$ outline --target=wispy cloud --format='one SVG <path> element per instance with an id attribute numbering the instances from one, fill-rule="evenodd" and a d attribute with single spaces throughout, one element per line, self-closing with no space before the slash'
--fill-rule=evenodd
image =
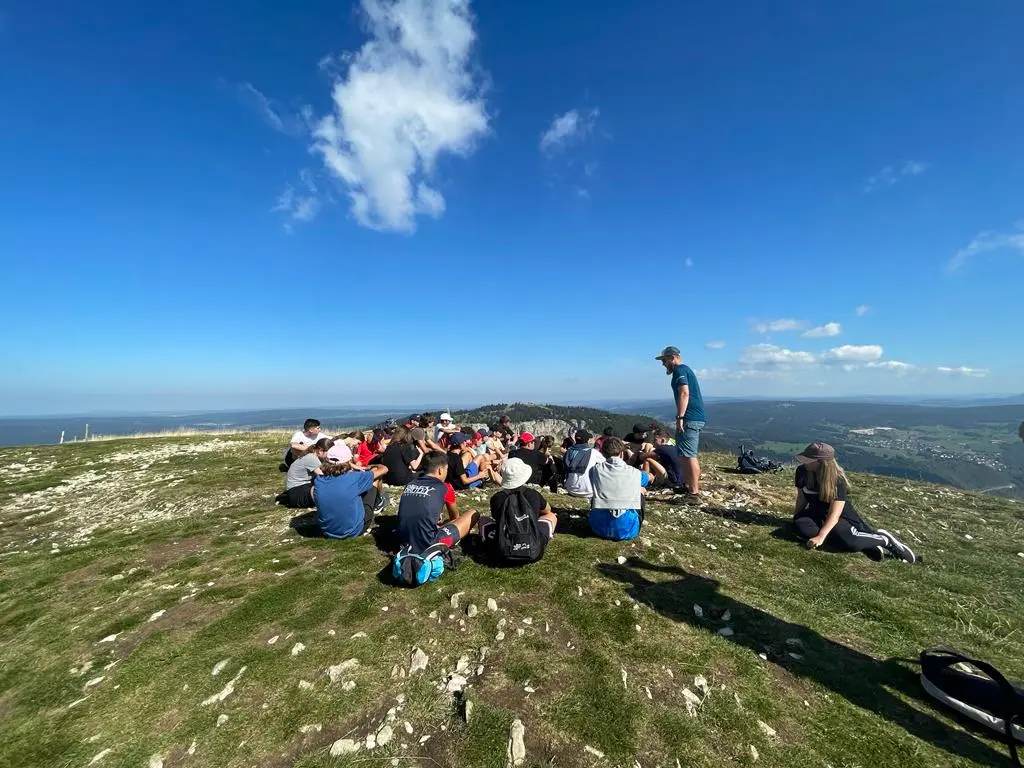
<path id="1" fill-rule="evenodd" d="M 710 341 L 705 344 L 705 348 L 709 350 L 713 350 L 722 349 L 726 346 L 726 342 L 719 340 Z"/>
<path id="2" fill-rule="evenodd" d="M 311 112 L 309 107 L 304 107 L 296 113 L 287 110 L 274 100 L 268 97 L 248 82 L 237 85 L 237 92 L 240 99 L 255 110 L 267 125 L 276 131 L 289 136 L 301 136 L 308 132 L 311 118 Z"/>
<path id="3" fill-rule="evenodd" d="M 593 131 L 600 113 L 599 109 L 594 108 L 581 113 L 578 109 L 573 109 L 561 115 L 556 116 L 550 125 L 542 134 L 540 140 L 540 150 L 545 153 L 551 153 L 561 150 L 575 141 L 583 139 Z M 587 175 L 592 175 L 596 168 L 596 164 L 588 171 L 589 163 L 583 167 Z"/>
<path id="4" fill-rule="evenodd" d="M 855 312 L 856 316 L 861 317 L 866 315 L 871 310 L 870 306 L 866 304 L 863 304 L 856 307 Z"/>
<path id="5" fill-rule="evenodd" d="M 290 183 L 279 196 L 271 210 L 284 213 L 285 217 L 284 228 L 289 232 L 293 232 L 293 222 L 308 222 L 313 220 L 318 214 L 321 209 L 322 203 L 319 191 L 311 171 L 304 169 L 299 173 L 299 189 Z"/>
<path id="6" fill-rule="evenodd" d="M 870 361 L 865 364 L 866 368 L 880 370 L 898 374 L 905 374 L 918 371 L 919 367 L 915 365 L 901 361 L 893 360 L 885 361 Z"/>
<path id="7" fill-rule="evenodd" d="M 776 332 L 794 331 L 801 330 L 806 326 L 806 322 L 793 319 L 779 319 L 768 321 L 758 321 L 753 324 L 752 329 L 757 333 L 764 334 Z"/>
<path id="8" fill-rule="evenodd" d="M 751 368 L 767 369 L 778 368 L 790 368 L 794 366 L 814 365 L 817 361 L 814 355 L 805 351 L 796 351 L 770 344 L 763 343 L 746 347 L 739 359 L 739 363 L 743 366 Z"/>
<path id="9" fill-rule="evenodd" d="M 826 364 L 837 363 L 849 363 L 856 364 L 877 361 L 883 357 L 884 351 L 880 345 L 843 345 L 830 350 L 821 356 L 821 361 Z"/>
<path id="10" fill-rule="evenodd" d="M 981 254 L 996 251 L 1003 251 L 1016 252 L 1020 255 L 1024 255 L 1024 223 L 1019 223 L 1016 232 L 998 233 L 989 231 L 980 233 L 964 248 L 960 250 L 947 262 L 946 271 L 950 274 L 957 272 L 969 261 Z"/>
<path id="11" fill-rule="evenodd" d="M 939 373 L 947 375 L 958 376 L 962 376 L 972 378 L 983 378 L 988 376 L 990 372 L 988 369 L 984 369 L 972 368 L 963 366 L 959 367 L 945 367 L 941 366 L 936 369 Z"/>
<path id="12" fill-rule="evenodd" d="M 357 53 L 321 62 L 320 67 L 332 80 L 333 112 L 320 120 L 315 128 L 313 150 L 321 156 L 327 169 L 347 187 L 352 213 L 359 224 L 376 230 L 412 233 L 417 215 L 439 217 L 447 206 L 433 179 L 437 161 L 441 155 L 469 156 L 478 140 L 490 131 L 482 85 L 470 57 L 477 36 L 467 0 L 361 0 L 370 38 Z"/>
<path id="13" fill-rule="evenodd" d="M 830 322 L 823 325 L 812 328 L 806 331 L 802 335 L 803 337 L 814 338 L 833 337 L 839 335 L 842 331 L 841 323 L 835 322 Z"/>
<path id="14" fill-rule="evenodd" d="M 886 166 L 877 173 L 871 176 L 865 181 L 864 192 L 871 192 L 877 189 L 891 186 L 906 178 L 923 174 L 931 167 L 929 163 L 914 161 L 907 161 L 901 166 Z"/>

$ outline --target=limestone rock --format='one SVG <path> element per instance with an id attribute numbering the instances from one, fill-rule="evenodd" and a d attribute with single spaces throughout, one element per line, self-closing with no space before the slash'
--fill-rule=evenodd
<path id="1" fill-rule="evenodd" d="M 507 768 L 517 768 L 525 763 L 526 751 L 524 740 L 525 732 L 525 727 L 522 721 L 516 718 L 511 725 L 507 749 Z"/>

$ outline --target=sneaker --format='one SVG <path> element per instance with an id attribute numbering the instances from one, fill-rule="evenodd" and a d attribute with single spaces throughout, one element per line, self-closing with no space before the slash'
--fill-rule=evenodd
<path id="1" fill-rule="evenodd" d="M 880 546 L 876 546 L 863 551 L 863 554 L 875 562 L 881 562 L 884 560 L 886 552 L 884 548 Z"/>
<path id="2" fill-rule="evenodd" d="M 379 494 L 374 507 L 374 514 L 378 514 L 382 512 L 388 505 L 390 501 L 386 493 L 381 492 Z"/>
<path id="3" fill-rule="evenodd" d="M 885 549 L 894 556 L 904 561 L 912 564 L 916 562 L 916 555 L 907 545 L 903 543 L 893 534 L 883 529 L 879 529 L 875 532 L 886 537 L 889 542 Z"/>

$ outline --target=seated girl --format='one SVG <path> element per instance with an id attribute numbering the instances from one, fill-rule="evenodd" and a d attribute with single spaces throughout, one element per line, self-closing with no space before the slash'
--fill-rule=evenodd
<path id="1" fill-rule="evenodd" d="M 861 518 L 848 498 L 849 484 L 845 473 L 836 460 L 833 446 L 816 441 L 795 457 L 799 464 L 794 480 L 797 490 L 793 522 L 797 533 L 809 549 L 817 549 L 826 544 L 841 551 L 861 552 L 873 560 L 880 561 L 887 555 L 912 563 L 917 559 L 914 552 L 894 535 L 883 529 L 875 530 Z"/>

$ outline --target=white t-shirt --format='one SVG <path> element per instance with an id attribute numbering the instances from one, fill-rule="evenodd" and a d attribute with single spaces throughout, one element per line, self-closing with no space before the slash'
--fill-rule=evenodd
<path id="1" fill-rule="evenodd" d="M 321 431 L 315 438 L 308 437 L 303 430 L 297 430 L 292 436 L 289 442 L 289 447 L 293 444 L 298 444 L 305 448 L 324 438 L 331 439 L 329 435 Z"/>
<path id="2" fill-rule="evenodd" d="M 567 473 L 564 485 L 568 494 L 577 497 L 592 498 L 593 494 L 593 488 L 590 479 L 590 470 L 596 465 L 605 462 L 606 459 L 600 451 L 592 448 L 589 458 L 588 464 L 584 472 L 580 474 L 570 472 Z"/>

